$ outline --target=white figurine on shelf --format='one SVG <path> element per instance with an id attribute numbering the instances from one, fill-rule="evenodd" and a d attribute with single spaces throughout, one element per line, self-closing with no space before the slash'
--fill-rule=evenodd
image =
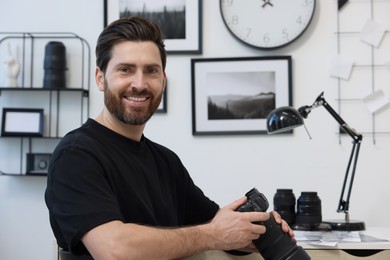
<path id="1" fill-rule="evenodd" d="M 17 81 L 20 71 L 20 63 L 18 59 L 19 59 L 19 51 L 17 46 L 16 50 L 16 54 L 14 57 L 12 54 L 11 47 L 9 43 L 8 45 L 8 53 L 9 55 L 5 61 L 5 65 L 7 72 L 7 76 L 5 86 L 8 87 L 18 87 L 18 79 Z"/>

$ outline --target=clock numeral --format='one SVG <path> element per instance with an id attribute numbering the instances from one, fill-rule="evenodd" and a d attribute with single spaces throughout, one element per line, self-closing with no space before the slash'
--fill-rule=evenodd
<path id="1" fill-rule="evenodd" d="M 300 16 L 296 19 L 296 23 L 301 24 L 302 24 L 302 17 Z"/>
<path id="2" fill-rule="evenodd" d="M 228 6 L 232 6 L 234 4 L 234 0 L 222 0 L 222 5 Z"/>
<path id="3" fill-rule="evenodd" d="M 248 27 L 247 29 L 246 27 L 247 34 L 246 32 L 246 37 L 249 37 L 251 33 L 252 29 Z"/>
<path id="4" fill-rule="evenodd" d="M 289 29 L 284 28 L 282 31 L 282 36 L 285 40 L 286 39 L 289 37 L 288 30 Z"/>
<path id="5" fill-rule="evenodd" d="M 269 33 L 267 33 L 263 35 L 263 41 L 264 43 L 268 43 L 270 40 Z"/>
<path id="6" fill-rule="evenodd" d="M 307 0 L 303 1 L 303 2 L 302 6 L 305 7 L 312 6 L 313 2 L 312 4 L 312 0 Z"/>
<path id="7" fill-rule="evenodd" d="M 235 16 L 232 16 L 231 20 L 231 24 L 235 25 L 239 24 L 239 17 L 237 15 L 233 15 Z"/>

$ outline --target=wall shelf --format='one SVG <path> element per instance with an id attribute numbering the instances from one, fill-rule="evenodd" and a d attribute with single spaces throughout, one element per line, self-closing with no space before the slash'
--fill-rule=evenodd
<path id="1" fill-rule="evenodd" d="M 44 108 L 44 132 L 43 137 L 0 137 L 0 149 L 12 150 L 9 155 L 11 160 L 0 158 L 0 174 L 6 176 L 46 176 L 41 173 L 27 174 L 27 154 L 50 154 L 58 142 L 69 129 L 63 129 L 72 124 L 72 128 L 80 126 L 89 116 L 89 98 L 91 62 L 90 46 L 84 39 L 74 33 L 48 32 L 0 32 L 0 51 L 5 50 L 9 46 L 21 46 L 21 54 L 20 59 L 21 69 L 18 79 L 19 87 L 8 87 L 0 82 L 0 109 L 7 107 L 18 108 Z M 37 80 L 43 73 L 43 52 L 45 44 L 53 40 L 63 42 L 66 47 L 66 54 L 67 66 L 71 68 L 66 71 L 67 77 L 72 79 L 67 87 L 43 87 L 43 81 Z M 15 157 L 20 158 L 15 161 Z"/>

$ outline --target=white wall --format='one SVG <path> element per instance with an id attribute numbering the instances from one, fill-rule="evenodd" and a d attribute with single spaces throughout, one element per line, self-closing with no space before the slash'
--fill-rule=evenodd
<path id="1" fill-rule="evenodd" d="M 168 80 L 168 113 L 155 115 L 147 126 L 146 135 L 176 151 L 180 156 L 198 185 L 212 198 L 222 206 L 241 196 L 251 188 L 255 186 L 267 196 L 271 202 L 277 188 L 292 188 L 297 198 L 304 191 L 317 191 L 322 201 L 323 219 L 330 219 L 343 217 L 335 212 L 345 168 L 352 144 L 348 137 L 343 137 L 340 145 L 337 134 L 338 125 L 323 108 L 317 109 L 306 123 L 312 136 L 311 141 L 303 128 L 296 129 L 293 135 L 279 136 L 257 135 L 225 136 L 192 136 L 192 128 L 190 58 L 262 56 L 267 55 L 291 55 L 293 59 L 293 105 L 298 106 L 311 104 L 320 92 L 325 91 L 325 98 L 337 109 L 337 81 L 327 75 L 329 56 L 336 52 L 336 1 L 317 1 L 317 8 L 314 20 L 307 32 L 290 46 L 272 51 L 261 51 L 244 46 L 229 34 L 221 19 L 218 0 L 203 1 L 203 55 L 169 55 L 167 69 Z M 52 259 L 53 251 L 52 246 L 53 240 L 43 199 L 46 177 L 6 177 L 2 176 L 0 182 L 0 259 Z M 97 36 L 102 28 L 103 1 L 13 0 L 3 4 L 0 10 L 0 31 L 72 31 L 87 39 L 93 50 Z M 350 208 L 352 218 L 364 220 L 368 226 L 389 226 L 390 211 L 386 201 L 390 196 L 388 171 L 389 165 L 390 135 L 377 135 L 375 145 L 371 135 L 364 136 Z M 102 96 L 91 79 L 91 117 L 97 116 L 102 106 Z M 351 118 L 343 118 L 352 125 L 360 119 L 359 114 L 352 114 Z M 5 150 L 0 148 L 1 158 L 7 155 Z M 390 129 L 389 121 L 383 123 Z M 388 90 L 384 89 L 389 97 Z"/>

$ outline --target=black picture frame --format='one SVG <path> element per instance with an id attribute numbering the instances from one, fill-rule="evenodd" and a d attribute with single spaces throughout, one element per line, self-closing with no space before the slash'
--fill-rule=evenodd
<path id="1" fill-rule="evenodd" d="M 291 56 L 266 56 L 262 57 L 207 58 L 191 59 L 192 110 L 192 135 L 199 135 L 266 134 L 266 119 L 268 115 L 274 108 L 284 106 L 292 106 L 292 60 Z"/>
<path id="2" fill-rule="evenodd" d="M 156 113 L 160 113 L 159 114 L 163 113 L 167 113 L 167 86 L 166 86 L 164 91 L 163 94 L 162 99 L 159 106 L 156 111 Z"/>
<path id="3" fill-rule="evenodd" d="M 16 108 L 3 108 L 2 121 L 1 136 L 22 137 L 43 137 L 43 109 Z"/>
<path id="4" fill-rule="evenodd" d="M 180 15 L 180 19 L 184 19 L 184 38 L 175 38 L 171 39 L 167 37 L 164 42 L 168 54 L 202 54 L 202 0 L 185 0 L 185 11 L 175 11 L 172 15 L 164 16 L 165 18 L 168 17 L 174 20 L 173 15 Z M 121 0 L 104 0 L 104 28 L 110 23 L 120 17 L 119 2 Z M 170 27 L 168 24 L 175 26 L 183 24 L 183 22 L 167 22 L 163 20 L 160 22 L 155 20 L 159 15 L 154 15 L 152 19 L 160 26 L 165 35 L 169 35 L 170 32 L 183 31 L 177 29 L 166 32 L 164 32 L 166 25 L 168 31 Z M 142 13 L 142 11 L 130 11 L 130 15 L 137 15 L 151 18 L 148 13 Z M 154 3 L 164 3 L 164 1 L 150 1 Z M 147 4 L 148 0 L 144 0 L 143 5 Z M 136 1 L 137 4 L 142 3 L 142 1 Z M 148 10 L 147 7 L 144 9 Z M 152 13 L 156 14 L 156 12 Z"/>

